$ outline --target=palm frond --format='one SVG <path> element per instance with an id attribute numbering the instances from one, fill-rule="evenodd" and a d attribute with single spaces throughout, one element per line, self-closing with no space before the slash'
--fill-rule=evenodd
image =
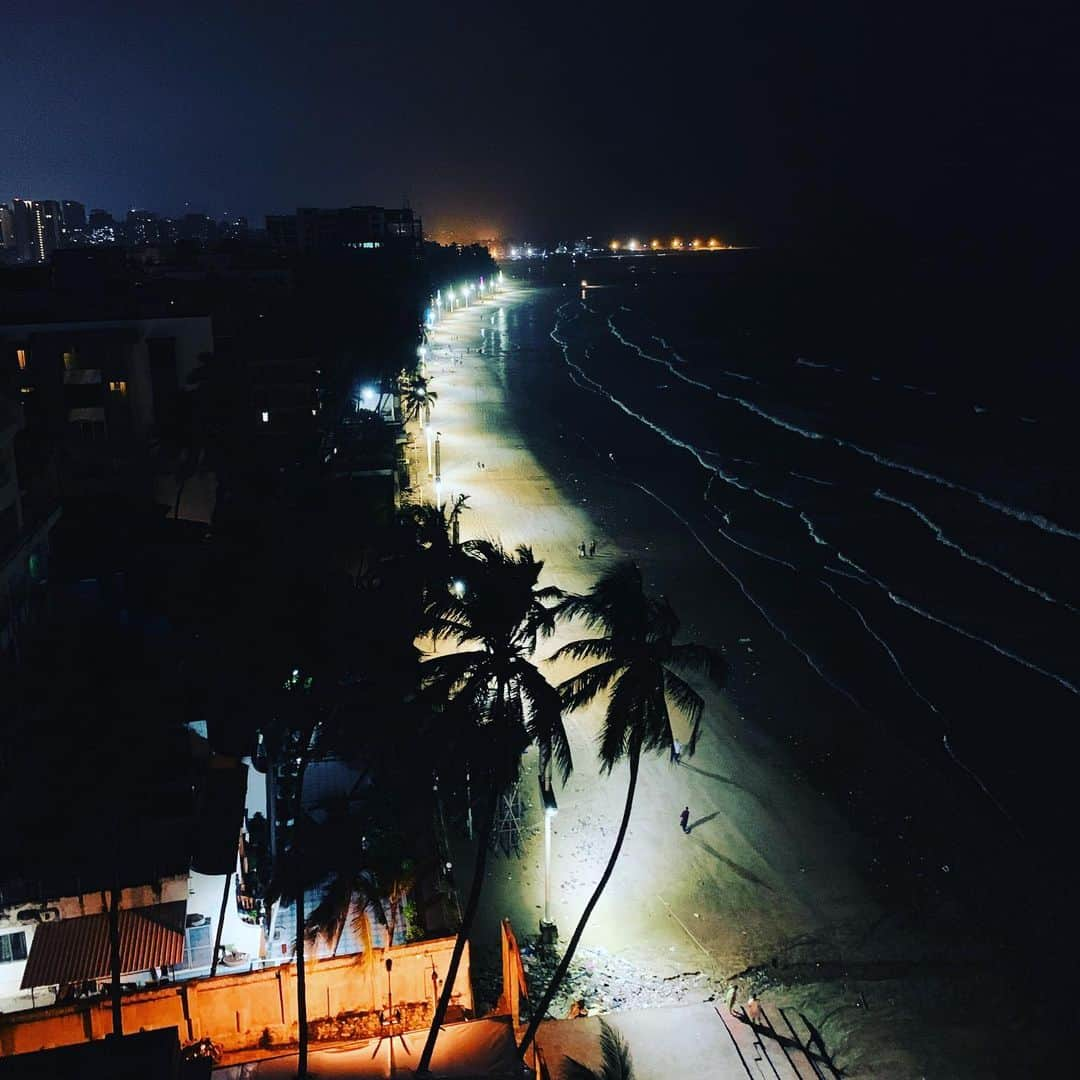
<path id="1" fill-rule="evenodd" d="M 673 646 L 669 653 L 668 662 L 680 670 L 697 672 L 706 676 L 717 688 L 723 688 L 726 682 L 728 671 L 727 661 L 719 651 L 710 647 L 691 643 L 686 643 Z"/>
<path id="2" fill-rule="evenodd" d="M 692 755 L 696 746 L 704 704 L 702 697 L 680 677 L 670 670 L 665 668 L 663 674 L 665 692 L 689 723 L 691 728 L 691 733 L 688 743 L 688 753 Z"/>
<path id="3" fill-rule="evenodd" d="M 614 645 L 609 639 L 601 637 L 595 637 L 576 640 L 563 645 L 552 654 L 548 661 L 557 662 L 567 658 L 575 660 L 597 660 L 604 661 L 613 659 L 615 655 Z"/>
<path id="4" fill-rule="evenodd" d="M 568 737 L 562 719 L 562 703 L 559 693 L 532 664 L 520 660 L 515 668 L 520 689 L 529 706 L 525 721 L 528 734 L 541 748 L 541 752 L 550 755 L 558 767 L 561 778 L 564 784 L 573 770 L 573 761 Z"/>
<path id="5" fill-rule="evenodd" d="M 589 704 L 610 685 L 624 667 L 622 661 L 610 660 L 596 664 L 559 684 L 558 689 L 565 710 L 574 711 Z"/>
<path id="6" fill-rule="evenodd" d="M 600 1039 L 601 1047 L 602 1066 L 597 1080 L 633 1080 L 633 1069 L 629 1046 L 621 1034 L 605 1020 L 600 1019 L 601 1035 Z"/>

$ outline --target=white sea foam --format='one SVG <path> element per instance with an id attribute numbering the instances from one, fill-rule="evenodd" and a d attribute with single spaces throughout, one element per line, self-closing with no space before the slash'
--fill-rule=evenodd
<path id="1" fill-rule="evenodd" d="M 746 598 L 783 640 L 799 653 L 820 678 L 829 686 L 846 697 L 859 709 L 865 708 L 850 691 L 829 678 L 817 661 L 790 636 L 770 615 L 749 591 L 742 581 L 701 538 L 691 524 L 670 505 L 644 485 L 631 481 L 637 487 L 656 501 L 684 525 L 690 534 L 706 553 L 735 583 Z"/>
<path id="2" fill-rule="evenodd" d="M 917 689 L 903 668 L 894 652 L 885 639 L 872 628 L 859 608 L 841 594 L 827 581 L 821 580 L 820 583 L 841 602 L 853 611 L 869 634 L 875 639 L 890 659 L 902 679 L 912 692 L 916 696 L 934 713 L 938 713 L 938 708 Z"/>
<path id="3" fill-rule="evenodd" d="M 1036 586 L 1031 585 L 1015 575 L 991 562 L 969 551 L 947 536 L 940 527 L 917 507 L 910 503 L 877 489 L 874 493 L 875 498 L 906 509 L 915 516 L 933 532 L 938 542 L 955 551 L 963 558 L 991 571 L 1014 585 L 1027 591 L 1050 603 L 1058 604 L 1075 613 L 1080 613 L 1079 609 Z"/>
<path id="4" fill-rule="evenodd" d="M 789 471 L 789 475 L 802 480 L 821 486 L 836 486 L 836 482 L 822 479 L 793 471 Z"/>
<path id="5" fill-rule="evenodd" d="M 812 522 L 805 512 L 800 511 L 799 516 L 805 525 L 809 532 L 811 537 L 816 544 L 822 546 L 830 546 L 816 531 Z"/>
<path id="6" fill-rule="evenodd" d="M 863 574 L 883 591 L 894 604 L 952 631 L 968 639 L 983 645 L 1002 656 L 1042 676 L 1054 681 L 1074 694 L 1080 696 L 1080 689 L 1074 683 L 1062 676 L 1041 667 L 998 644 L 972 632 L 947 621 L 929 612 L 894 592 L 887 584 L 875 577 L 841 552 L 837 551 L 837 557 L 858 572 Z"/>
<path id="7" fill-rule="evenodd" d="M 979 775 L 957 756 L 953 750 L 947 734 L 943 736 L 943 745 L 946 752 L 953 762 L 967 773 L 993 803 L 999 811 L 1015 828 L 1019 836 L 1023 839 L 1024 835 L 1013 818 L 991 791 Z"/>

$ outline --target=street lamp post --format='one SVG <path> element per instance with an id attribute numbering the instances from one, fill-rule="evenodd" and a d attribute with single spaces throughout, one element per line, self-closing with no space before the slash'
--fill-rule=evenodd
<path id="1" fill-rule="evenodd" d="M 442 497 L 441 486 L 442 482 L 441 471 L 441 443 L 440 445 L 441 432 L 435 432 L 435 443 L 434 447 L 435 457 L 435 477 L 436 499 L 436 507 L 441 510 L 442 506 Z"/>
<path id="2" fill-rule="evenodd" d="M 558 812 L 558 805 L 548 776 L 546 784 L 544 774 L 540 774 L 540 785 L 544 814 L 544 916 L 540 923 L 541 944 L 552 948 L 558 940 L 557 928 L 550 917 L 550 871 L 551 849 L 551 821 Z"/>
<path id="3" fill-rule="evenodd" d="M 392 958 L 387 957 L 385 963 L 388 985 L 388 1019 L 390 1027 L 389 1052 L 389 1068 L 390 1076 L 394 1076 L 395 1070 L 394 1050 L 393 1037 L 393 1025 L 394 1019 L 391 978 L 391 973 L 393 962 Z"/>

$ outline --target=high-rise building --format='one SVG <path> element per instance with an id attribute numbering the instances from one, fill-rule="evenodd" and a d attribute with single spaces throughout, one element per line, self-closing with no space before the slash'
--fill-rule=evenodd
<path id="1" fill-rule="evenodd" d="M 125 234 L 127 243 L 134 247 L 143 247 L 157 244 L 160 238 L 159 227 L 159 217 L 156 213 L 148 211 L 131 209 L 127 212 L 125 224 Z"/>
<path id="2" fill-rule="evenodd" d="M 88 224 L 88 240 L 93 245 L 116 243 L 119 239 L 119 230 L 116 222 L 111 213 L 101 209 L 92 209 L 89 215 Z"/>
<path id="3" fill-rule="evenodd" d="M 205 214 L 197 213 L 186 213 L 178 223 L 179 238 L 199 245 L 204 246 L 216 239 L 217 233 L 217 224 Z"/>
<path id="4" fill-rule="evenodd" d="M 422 220 L 411 208 L 389 209 L 373 206 L 352 206 L 332 209 L 314 208 L 298 208 L 295 215 L 267 216 L 267 228 L 273 242 L 279 246 L 294 246 L 304 250 L 376 249 L 389 245 L 399 250 L 407 246 L 419 247 L 423 239 Z"/>
<path id="5" fill-rule="evenodd" d="M 55 200 L 43 200 L 34 202 L 37 236 L 37 253 L 38 261 L 43 262 L 62 245 L 62 210 L 59 202 Z"/>
<path id="6" fill-rule="evenodd" d="M 85 235 L 87 223 L 85 205 L 79 202 L 71 200 L 64 200 L 61 205 L 63 222 L 62 223 L 62 233 L 65 247 L 82 242 Z"/>
<path id="7" fill-rule="evenodd" d="M 16 259 L 21 262 L 29 262 L 36 261 L 35 238 L 36 234 L 33 201 L 15 198 L 11 202 Z"/>
<path id="8" fill-rule="evenodd" d="M 16 244 L 15 239 L 14 218 L 11 208 L 5 204 L 0 204 L 0 252 L 14 253 Z"/>

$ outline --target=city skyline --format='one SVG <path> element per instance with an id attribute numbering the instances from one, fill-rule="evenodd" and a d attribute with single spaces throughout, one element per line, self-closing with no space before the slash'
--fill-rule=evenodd
<path id="1" fill-rule="evenodd" d="M 322 20 L 305 19 L 288 6 L 241 5 L 179 17 L 108 7 L 92 15 L 62 2 L 8 15 L 11 40 L 44 41 L 51 79 L 30 78 L 12 64 L 0 76 L 7 153 L 0 168 L 3 197 L 76 198 L 119 215 L 131 207 L 259 217 L 303 206 L 413 205 L 431 229 L 464 235 L 659 234 L 691 224 L 707 236 L 736 232 L 767 244 L 838 234 L 941 233 L 1032 232 L 1028 220 L 1048 226 L 1065 190 L 1058 127 L 1065 100 L 1051 58 L 1063 47 L 1038 19 L 985 21 L 973 42 L 962 14 L 913 8 L 880 18 L 851 5 L 828 21 L 786 4 L 770 18 L 742 4 L 695 19 L 692 40 L 676 10 L 649 33 L 606 13 L 550 10 L 537 26 L 529 13 L 502 10 L 497 17 L 463 22 L 442 6 L 419 5 L 403 33 L 396 15 L 329 5 Z M 1038 117 L 999 99 L 1002 77 L 1040 96 Z M 1041 197 L 1023 201 L 1009 194 L 1034 187 Z"/>

